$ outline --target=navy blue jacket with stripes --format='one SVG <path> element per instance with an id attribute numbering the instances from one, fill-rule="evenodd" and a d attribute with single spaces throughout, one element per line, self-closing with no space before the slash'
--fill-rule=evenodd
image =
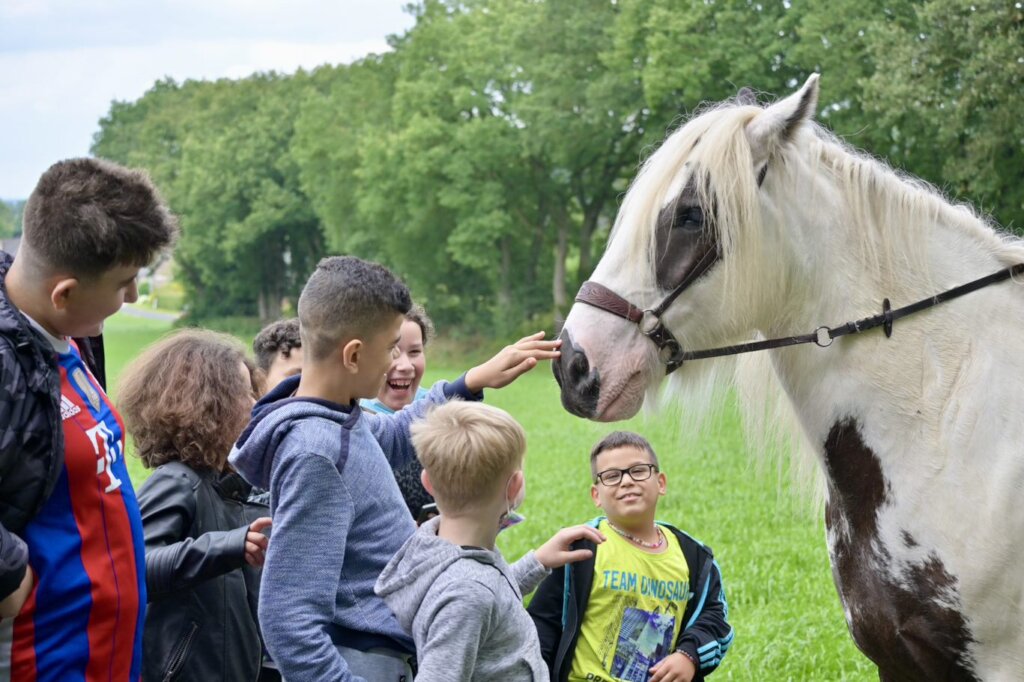
<path id="1" fill-rule="evenodd" d="M 733 640 L 734 631 L 727 621 L 728 607 L 719 569 L 710 548 L 669 524 L 658 523 L 675 535 L 689 568 L 691 595 L 683 616 L 684 626 L 674 647 L 700 663 L 694 681 L 702 680 L 718 666 Z M 568 680 L 576 644 L 592 587 L 597 547 L 590 540 L 574 543 L 573 549 L 586 548 L 595 551 L 595 557 L 553 571 L 538 588 L 528 608 L 537 629 L 543 657 L 550 669 L 552 682 L 564 682 Z M 601 518 L 591 522 L 595 527 Z"/>

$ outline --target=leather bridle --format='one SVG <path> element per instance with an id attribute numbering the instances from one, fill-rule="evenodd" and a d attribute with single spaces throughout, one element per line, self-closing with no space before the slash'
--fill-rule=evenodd
<path id="1" fill-rule="evenodd" d="M 1020 263 L 898 309 L 892 309 L 888 297 L 883 300 L 882 313 L 846 323 L 836 327 L 821 326 L 810 333 L 697 351 L 686 351 L 660 318 L 678 296 L 707 271 L 717 258 L 716 249 L 710 249 L 680 283 L 655 308 L 640 309 L 599 282 L 585 281 L 576 296 L 575 301 L 598 308 L 637 325 L 642 333 L 657 346 L 660 360 L 666 365 L 666 374 L 671 374 L 688 360 L 712 358 L 815 342 L 820 347 L 828 347 L 837 337 L 859 333 L 882 325 L 887 338 L 891 336 L 895 320 L 1024 273 L 1024 263 Z"/>

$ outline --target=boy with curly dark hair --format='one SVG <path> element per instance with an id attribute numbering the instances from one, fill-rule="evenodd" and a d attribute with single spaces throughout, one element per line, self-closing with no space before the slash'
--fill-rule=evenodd
<path id="1" fill-rule="evenodd" d="M 286 378 L 300 373 L 303 356 L 298 317 L 273 322 L 262 329 L 253 341 L 253 349 L 257 366 L 264 374 L 264 392 L 269 391 Z"/>

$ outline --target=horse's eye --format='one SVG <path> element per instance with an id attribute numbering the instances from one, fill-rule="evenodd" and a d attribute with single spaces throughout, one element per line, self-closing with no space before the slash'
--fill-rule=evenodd
<path id="1" fill-rule="evenodd" d="M 702 229 L 704 222 L 704 215 L 701 206 L 686 206 L 679 209 L 676 215 L 676 219 L 673 223 L 673 229 L 677 228 L 687 230 L 698 230 Z"/>

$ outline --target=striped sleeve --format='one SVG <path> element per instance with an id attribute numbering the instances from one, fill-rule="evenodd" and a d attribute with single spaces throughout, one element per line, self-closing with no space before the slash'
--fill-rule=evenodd
<path id="1" fill-rule="evenodd" d="M 716 561 L 712 559 L 709 563 L 707 578 L 703 581 L 698 594 L 694 596 L 699 602 L 680 636 L 676 648 L 698 663 L 702 675 L 707 675 L 719 666 L 734 639 L 734 630 L 728 622 L 728 605 L 719 567 Z"/>

